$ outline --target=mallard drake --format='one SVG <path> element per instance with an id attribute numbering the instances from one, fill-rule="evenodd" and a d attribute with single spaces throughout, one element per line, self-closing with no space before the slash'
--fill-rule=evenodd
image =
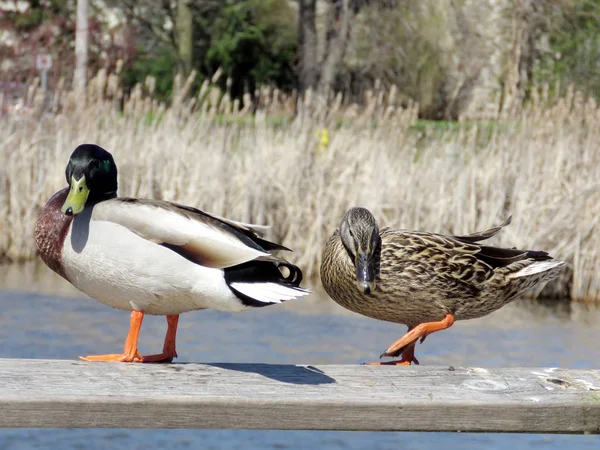
<path id="1" fill-rule="evenodd" d="M 302 272 L 298 267 L 272 255 L 271 250 L 290 250 L 260 237 L 263 228 L 218 217 L 188 206 L 167 202 L 117 196 L 117 167 L 111 154 L 97 145 L 85 144 L 74 149 L 66 168 L 67 187 L 54 194 L 45 207 L 36 224 L 35 231 L 36 246 L 43 261 L 53 270 L 87 295 L 111 307 L 131 311 L 130 328 L 122 354 L 94 355 L 80 358 L 87 361 L 170 362 L 176 355 L 176 336 L 179 314 L 193 310 L 210 309 L 235 312 L 276 304 L 307 295 L 309 291 L 300 287 Z M 143 357 L 138 351 L 138 336 L 145 314 L 166 315 L 168 326 L 162 353 Z"/>
<path id="2" fill-rule="evenodd" d="M 451 327 L 455 320 L 473 319 L 489 314 L 505 305 L 526 291 L 557 276 L 566 264 L 562 261 L 552 259 L 546 252 L 492 247 L 478 243 L 494 236 L 510 222 L 511 218 L 498 227 L 464 236 L 448 236 L 434 233 L 385 228 L 380 230 L 374 216 L 366 208 L 354 207 L 347 211 L 339 227 L 328 240 L 323 251 L 320 275 L 325 290 L 334 301 L 352 311 L 372 318 L 408 325 L 408 332 L 385 351 L 381 356 L 397 357 L 402 356 L 400 360 L 374 364 L 419 364 L 413 353 L 417 339 L 423 341 L 428 334 Z"/>

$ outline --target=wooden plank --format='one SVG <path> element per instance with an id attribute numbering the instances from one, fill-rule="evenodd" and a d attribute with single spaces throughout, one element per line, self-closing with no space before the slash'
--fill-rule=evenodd
<path id="1" fill-rule="evenodd" d="M 47 360 L 0 359 L 0 427 L 86 427 L 284 429 L 440 431 L 486 432 L 600 433 L 600 371 L 522 368 L 460 368 L 417 366 L 406 367 L 333 365 L 319 366 L 252 364 L 186 364 L 154 365 Z"/>

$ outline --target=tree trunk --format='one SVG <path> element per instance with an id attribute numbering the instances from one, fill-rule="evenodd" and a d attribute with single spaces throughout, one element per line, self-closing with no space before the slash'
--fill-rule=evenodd
<path id="1" fill-rule="evenodd" d="M 319 80 L 319 91 L 321 94 L 328 95 L 334 87 L 336 73 L 342 62 L 350 34 L 350 29 L 353 13 L 349 7 L 349 0 L 330 0 L 324 56 L 321 65 L 321 72 Z"/>
<path id="2" fill-rule="evenodd" d="M 299 53 L 299 92 L 302 94 L 307 88 L 316 88 L 317 78 L 317 43 L 316 20 L 316 0 L 300 0 L 299 3 L 298 45 Z"/>
<path id="3" fill-rule="evenodd" d="M 85 90 L 87 82 L 88 47 L 88 0 L 77 0 L 77 11 L 76 34 L 75 50 L 76 62 L 74 77 L 74 84 L 75 90 L 81 102 L 85 101 Z"/>
<path id="4" fill-rule="evenodd" d="M 179 71 L 183 76 L 187 76 L 191 71 L 193 64 L 193 18 L 192 11 L 190 7 L 190 0 L 178 0 L 177 5 L 177 21 L 176 25 L 177 29 L 177 40 L 179 59 Z"/>

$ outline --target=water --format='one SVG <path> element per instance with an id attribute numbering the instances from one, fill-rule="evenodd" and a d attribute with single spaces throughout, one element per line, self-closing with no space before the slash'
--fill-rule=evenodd
<path id="1" fill-rule="evenodd" d="M 188 313 L 181 317 L 178 338 L 179 361 L 208 362 L 248 362 L 296 364 L 354 364 L 375 359 L 392 342 L 404 332 L 404 327 L 361 317 L 343 310 L 319 293 L 308 300 L 236 314 L 207 311 Z M 600 448 L 600 436 L 368 432 L 203 430 L 53 429 L 0 429 L 0 449 L 58 448 L 81 449 L 155 449 L 172 448 L 235 449 L 397 449 L 471 449 L 490 448 L 559 449 L 568 448 L 578 450 Z M 423 345 L 418 345 L 416 354 L 423 365 L 560 367 L 596 368 L 600 355 L 597 330 L 600 323 L 600 310 L 566 302 L 546 302 L 518 301 L 485 318 L 455 324 L 451 329 L 430 336 Z M 0 279 L 4 281 L 4 290 L 0 290 L 0 358 L 43 358 L 74 359 L 79 355 L 113 352 L 122 348 L 128 325 L 128 313 L 111 309 L 80 294 L 42 268 L 24 273 L 14 268 L 0 270 Z M 161 317 L 146 317 L 140 337 L 141 353 L 153 353 L 161 349 L 167 321 Z"/>

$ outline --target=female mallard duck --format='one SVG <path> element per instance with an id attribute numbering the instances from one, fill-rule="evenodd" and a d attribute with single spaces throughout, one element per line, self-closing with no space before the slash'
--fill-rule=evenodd
<path id="1" fill-rule="evenodd" d="M 477 243 L 495 236 L 511 219 L 497 227 L 465 236 L 447 236 L 433 233 L 392 229 L 379 229 L 376 219 L 367 209 L 355 207 L 349 210 L 325 246 L 320 270 L 322 283 L 327 293 L 340 305 L 350 310 L 377 319 L 408 325 L 408 333 L 390 346 L 381 356 L 402 357 L 398 360 L 383 364 L 419 364 L 413 353 L 417 339 L 424 340 L 427 335 L 451 327 L 455 320 L 472 319 L 486 315 L 500 308 L 527 290 L 555 278 L 565 265 L 564 261 L 554 260 L 544 251 L 508 249 L 485 246 Z"/>
<path id="2" fill-rule="evenodd" d="M 175 342 L 179 314 L 190 310 L 213 309 L 235 312 L 279 303 L 306 295 L 308 291 L 299 286 L 303 274 L 298 267 L 272 255 L 270 250 L 289 250 L 279 245 L 262 239 L 258 235 L 258 227 L 217 217 L 194 208 L 169 202 L 117 197 L 117 169 L 112 155 L 97 145 L 84 144 L 74 149 L 66 169 L 66 177 L 69 187 L 60 190 L 49 200 L 36 224 L 35 233 L 36 245 L 43 261 L 52 269 L 84 293 L 109 306 L 132 311 L 129 331 L 122 354 L 97 355 L 80 358 L 87 361 L 168 362 L 177 356 Z M 138 337 L 144 314 L 167 315 L 168 328 L 162 353 L 149 356 L 141 356 L 137 349 Z M 285 267 L 289 273 L 286 277 L 279 267 Z"/>

